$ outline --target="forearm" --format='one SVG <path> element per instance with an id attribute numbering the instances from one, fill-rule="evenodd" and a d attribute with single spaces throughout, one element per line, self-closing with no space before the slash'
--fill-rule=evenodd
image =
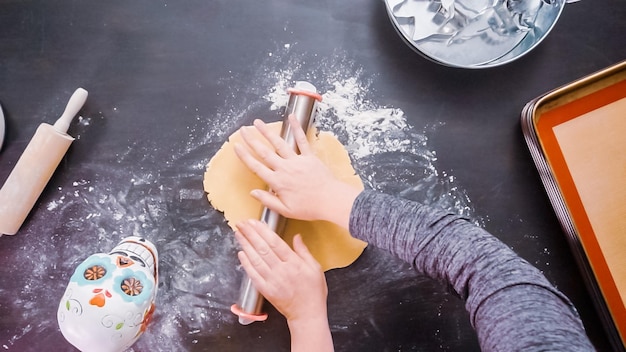
<path id="1" fill-rule="evenodd" d="M 555 298 L 553 292 L 542 287 L 528 284 L 504 288 L 491 296 L 476 310 L 475 326 L 482 351 L 592 351 L 593 347 L 585 333 L 581 323 L 572 307 L 561 300 Z"/>
<path id="2" fill-rule="evenodd" d="M 558 335 L 562 342 L 581 343 L 577 346 L 590 346 L 578 317 L 568 299 L 552 286 L 538 270 L 517 255 L 505 245 L 490 234 L 459 216 L 408 201 L 368 191 L 360 194 L 355 201 L 350 220 L 350 231 L 352 235 L 380 248 L 387 250 L 413 265 L 417 271 L 451 286 L 466 303 L 472 325 L 476 328 L 481 346 L 488 351 L 488 347 L 483 344 L 496 338 L 500 345 L 511 347 L 521 341 L 516 341 L 517 334 L 511 328 L 520 333 L 527 333 L 534 343 L 546 336 Z M 519 324 L 517 313 L 534 324 L 541 322 L 538 326 L 545 330 L 543 335 L 532 335 L 537 325 Z M 528 294 L 538 299 L 534 305 L 518 304 Z M 552 319 L 563 320 L 565 329 L 548 324 Z M 491 329 L 497 325 L 501 329 Z"/>
<path id="3" fill-rule="evenodd" d="M 288 321 L 288 324 L 291 336 L 291 352 L 329 352 L 334 350 L 331 334 L 326 314 L 324 313 L 319 316 L 300 321 Z"/>
<path id="4" fill-rule="evenodd" d="M 539 271 L 517 255 L 496 238 L 459 216 L 425 206 L 417 203 L 369 191 L 360 195 L 355 202 L 350 223 L 350 230 L 353 235 L 378 247 L 389 251 L 414 266 L 417 271 L 430 277 L 448 284 L 467 302 L 469 313 L 473 314 L 481 301 L 503 287 L 523 283 L 529 283 L 541 286 L 551 286 Z"/>

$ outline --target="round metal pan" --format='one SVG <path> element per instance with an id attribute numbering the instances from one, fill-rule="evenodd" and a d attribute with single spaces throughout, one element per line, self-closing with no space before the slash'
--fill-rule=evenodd
<path id="1" fill-rule="evenodd" d="M 515 60 L 528 53 L 542 41 L 554 26 L 562 11 L 566 0 L 384 0 L 388 14 L 396 30 L 408 45 L 427 58 L 443 65 L 462 68 L 478 69 L 499 66 Z"/>

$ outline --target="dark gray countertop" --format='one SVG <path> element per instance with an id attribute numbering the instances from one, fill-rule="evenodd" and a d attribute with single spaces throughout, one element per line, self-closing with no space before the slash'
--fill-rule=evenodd
<path id="1" fill-rule="evenodd" d="M 154 242 L 159 250 L 161 276 L 154 322 L 132 349 L 136 351 L 240 351 L 255 347 L 263 351 L 289 350 L 289 337 L 285 321 L 268 305 L 269 321 L 241 327 L 228 309 L 238 294 L 240 277 L 233 238 L 220 213 L 210 207 L 202 190 L 203 168 L 231 132 L 258 117 L 272 122 L 281 115 L 273 106 L 282 99 L 275 94 L 295 80 L 309 80 L 328 98 L 321 126 L 336 133 L 354 154 L 355 167 L 367 186 L 460 211 L 495 235 L 537 267 L 576 304 L 591 338 L 600 351 L 611 348 L 523 140 L 519 119 L 523 104 L 545 92 L 625 59 L 626 3 L 622 0 L 589 0 L 567 5 L 550 36 L 530 54 L 506 66 L 484 70 L 465 70 L 443 67 L 424 59 L 405 45 L 390 23 L 382 1 L 112 1 L 0 1 L 0 100 L 7 119 L 7 134 L 0 156 L 0 183 L 4 181 L 40 122 L 53 122 L 61 114 L 71 93 L 79 86 L 89 90 L 88 101 L 68 132 L 77 138 L 17 236 L 0 238 L 0 348 L 11 351 L 72 350 L 58 330 L 55 310 L 72 271 L 81 260 L 93 253 L 110 250 L 123 236 L 140 235 Z M 328 272 L 330 321 L 337 351 L 479 350 L 463 304 L 444 287 L 414 274 L 409 267 L 378 250 L 369 247 L 353 266 Z M 355 139 L 370 149 L 357 151 Z M 364 120 L 378 114 L 384 121 Z"/>

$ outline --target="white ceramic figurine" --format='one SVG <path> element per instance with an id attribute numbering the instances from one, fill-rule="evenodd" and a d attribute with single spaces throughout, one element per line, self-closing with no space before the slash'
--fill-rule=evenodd
<path id="1" fill-rule="evenodd" d="M 59 306 L 57 316 L 60 329 L 65 338 L 73 345 L 82 351 L 118 352 L 129 348 L 145 330 L 153 313 L 158 281 L 158 256 L 156 248 L 150 241 L 137 237 L 124 238 L 109 254 L 97 253 L 90 256 L 77 267 L 70 280 Z"/>

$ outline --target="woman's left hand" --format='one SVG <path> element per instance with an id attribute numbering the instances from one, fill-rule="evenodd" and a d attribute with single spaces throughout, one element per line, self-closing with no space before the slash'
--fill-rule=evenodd
<path id="1" fill-rule="evenodd" d="M 242 248 L 238 255 L 244 269 L 258 290 L 268 300 L 289 320 L 296 320 L 326 313 L 327 284 L 321 266 L 313 257 L 299 235 L 294 236 L 293 250 L 275 233 L 263 222 L 256 220 L 248 220 L 237 225 L 238 229 L 235 235 Z"/>

